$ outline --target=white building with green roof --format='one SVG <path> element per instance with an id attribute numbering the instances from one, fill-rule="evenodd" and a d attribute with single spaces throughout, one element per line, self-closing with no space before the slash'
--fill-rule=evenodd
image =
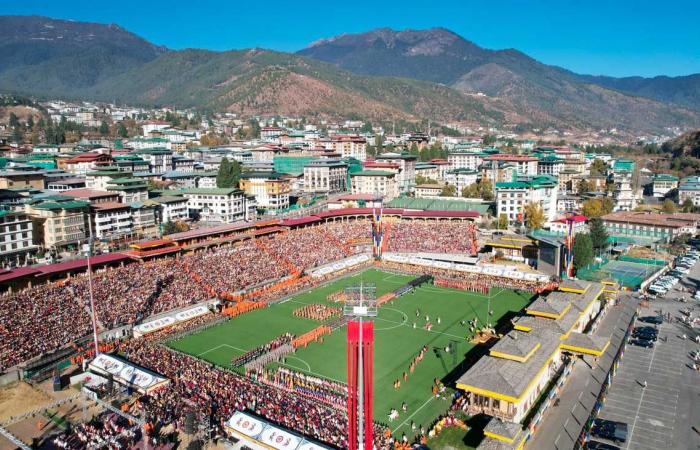
<path id="1" fill-rule="evenodd" d="M 181 191 L 182 196 L 188 200 L 188 209 L 191 216 L 199 217 L 199 221 L 219 223 L 232 223 L 240 221 L 248 221 L 255 220 L 256 216 L 257 204 L 254 197 L 246 196 L 243 190 L 232 188 L 192 188 Z"/>
<path id="2" fill-rule="evenodd" d="M 531 203 L 539 204 L 542 208 L 547 225 L 555 220 L 558 194 L 558 179 L 549 175 L 539 175 L 534 177 L 520 177 L 515 181 L 496 183 L 495 190 L 497 206 L 497 218 L 504 214 L 511 225 L 525 220 L 525 207 Z"/>
<path id="3" fill-rule="evenodd" d="M 652 181 L 653 191 L 653 196 L 659 198 L 665 197 L 667 193 L 674 189 L 678 188 L 679 182 L 679 178 L 675 176 L 668 174 L 658 174 L 653 177 Z"/>

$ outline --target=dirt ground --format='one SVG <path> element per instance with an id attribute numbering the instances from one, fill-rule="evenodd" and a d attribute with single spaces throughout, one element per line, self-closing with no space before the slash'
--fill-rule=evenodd
<path id="1" fill-rule="evenodd" d="M 25 382 L 21 381 L 4 387 L 0 388 L 0 421 L 4 421 L 13 416 L 17 416 L 41 407 L 46 404 L 53 401 L 55 399 L 42 390 L 33 387 Z"/>

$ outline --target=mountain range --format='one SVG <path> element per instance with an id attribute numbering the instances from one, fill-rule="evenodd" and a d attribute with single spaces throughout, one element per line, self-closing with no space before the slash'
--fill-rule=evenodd
<path id="1" fill-rule="evenodd" d="M 171 50 L 151 43 L 118 26 L 61 20 L 32 16 L 0 16 L 0 91 L 44 97 L 116 102 L 136 105 L 185 107 L 236 112 L 243 114 L 282 114 L 382 120 L 409 120 L 428 119 L 472 125 L 517 125 L 523 129 L 552 126 L 567 130 L 617 129 L 627 134 L 660 132 L 669 127 L 700 127 L 700 77 L 614 78 L 579 75 L 558 67 L 545 65 L 516 50 L 490 50 L 482 48 L 445 29 L 395 31 L 384 29 L 321 40 L 294 54 L 262 49 L 248 49 L 219 52 L 197 49 Z"/>

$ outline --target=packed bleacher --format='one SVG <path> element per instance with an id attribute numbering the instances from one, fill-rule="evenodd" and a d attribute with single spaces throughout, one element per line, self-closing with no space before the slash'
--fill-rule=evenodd
<path id="1" fill-rule="evenodd" d="M 457 222 L 447 221 L 438 222 L 432 221 L 410 221 L 406 222 L 396 222 L 390 226 L 388 231 L 389 235 L 387 251 L 398 252 L 453 253 L 469 254 L 471 243 L 466 227 L 466 222 L 456 221 Z"/>
<path id="2" fill-rule="evenodd" d="M 260 383 L 231 372 L 220 370 L 201 360 L 153 344 L 147 339 L 129 341 L 122 349 L 132 362 L 152 369 L 171 378 L 172 382 L 166 387 L 152 394 L 143 396 L 139 401 L 150 417 L 159 418 L 156 428 L 173 422 L 183 425 L 184 411 L 193 404 L 214 417 L 219 427 L 237 410 L 248 410 L 274 423 L 340 448 L 347 448 L 346 436 L 347 420 L 344 412 L 304 397 L 292 395 L 286 390 Z M 378 448 L 383 448 L 383 433 L 377 429 Z"/>

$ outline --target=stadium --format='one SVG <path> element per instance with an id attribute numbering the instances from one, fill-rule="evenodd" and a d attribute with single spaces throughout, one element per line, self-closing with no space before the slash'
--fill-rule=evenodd
<path id="1" fill-rule="evenodd" d="M 511 319 L 540 293 L 557 287 L 545 277 L 508 268 L 476 264 L 477 236 L 473 213 L 388 210 L 349 209 L 329 211 L 315 216 L 195 230 L 132 246 L 131 250 L 92 258 L 90 272 L 84 260 L 0 274 L 5 293 L 0 314 L 0 372 L 38 381 L 54 376 L 58 370 L 85 365 L 94 380 L 106 380 L 94 390 L 119 405 L 124 417 L 98 416 L 75 431 L 41 437 L 61 448 L 83 448 L 85 444 L 111 438 L 129 444 L 146 437 L 162 444 L 174 427 L 203 441 L 226 436 L 236 442 L 258 441 L 235 427 L 235 416 L 279 435 L 286 433 L 309 448 L 348 448 L 347 424 L 346 316 L 342 313 L 350 288 L 371 285 L 378 310 L 374 322 L 374 445 L 379 449 L 425 442 L 447 423 L 467 429 L 461 391 L 455 389 L 456 380 L 487 352 L 488 346 L 511 327 Z M 92 327 L 97 328 L 99 355 L 95 356 Z M 91 322 L 91 292 L 96 315 Z M 116 393 L 113 383 L 127 389 Z"/>

